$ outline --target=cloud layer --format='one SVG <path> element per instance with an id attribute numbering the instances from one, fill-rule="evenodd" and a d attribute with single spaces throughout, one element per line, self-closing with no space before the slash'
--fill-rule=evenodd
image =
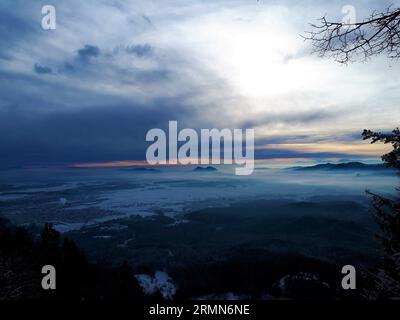
<path id="1" fill-rule="evenodd" d="M 349 145 L 359 146 L 359 133 L 365 128 L 388 130 L 397 125 L 400 114 L 399 102 L 400 64 L 380 56 L 367 63 L 356 63 L 347 67 L 309 55 L 310 47 L 299 35 L 309 28 L 308 24 L 326 13 L 333 18 L 340 19 L 343 3 L 339 1 L 235 1 L 156 1 L 122 0 L 82 1 L 52 1 L 57 11 L 57 30 L 41 30 L 41 1 L 3 0 L 0 5 L 0 146 L 1 152 L 0 165 L 29 164 L 53 164 L 98 161 L 143 160 L 145 156 L 145 134 L 151 128 L 168 126 L 168 120 L 178 120 L 180 127 L 203 128 L 256 128 L 257 158 L 296 157 L 327 158 L 337 156 L 375 156 L 361 148 L 349 153 Z M 366 1 L 354 4 L 360 17 L 368 15 L 369 10 L 385 8 L 386 2 Z"/>

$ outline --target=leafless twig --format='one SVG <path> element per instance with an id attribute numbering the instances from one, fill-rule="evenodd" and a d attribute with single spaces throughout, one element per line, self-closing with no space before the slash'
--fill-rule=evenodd
<path id="1" fill-rule="evenodd" d="M 361 22 L 352 23 L 338 22 L 331 22 L 324 17 L 319 20 L 320 24 L 311 24 L 313 30 L 306 33 L 305 39 L 313 41 L 313 52 L 323 56 L 333 57 L 336 61 L 346 64 L 353 61 L 353 58 L 360 55 L 365 59 L 378 54 L 387 53 L 388 57 L 396 59 L 400 57 L 400 8 L 394 9 L 389 8 L 382 12 L 373 12 L 370 17 Z"/>

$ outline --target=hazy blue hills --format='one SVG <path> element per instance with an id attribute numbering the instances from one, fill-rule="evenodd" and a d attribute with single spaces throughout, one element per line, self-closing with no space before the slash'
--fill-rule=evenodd
<path id="1" fill-rule="evenodd" d="M 367 164 L 360 162 L 346 162 L 348 163 L 331 164 L 333 163 L 320 164 L 312 166 L 300 167 L 294 167 L 290 168 L 291 170 L 304 171 L 314 171 L 347 170 L 367 170 L 371 171 L 386 170 L 390 170 L 392 169 L 388 168 L 382 164 Z"/>
<path id="2" fill-rule="evenodd" d="M 197 166 L 199 167 L 197 167 L 192 171 L 199 172 L 212 172 L 219 171 L 216 168 L 211 166 L 203 167 Z"/>

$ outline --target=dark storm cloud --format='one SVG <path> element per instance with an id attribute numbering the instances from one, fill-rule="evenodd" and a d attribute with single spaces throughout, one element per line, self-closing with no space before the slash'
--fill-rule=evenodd
<path id="1" fill-rule="evenodd" d="M 157 59 L 154 55 L 154 48 L 148 44 L 138 44 L 140 45 L 117 46 L 111 52 L 102 51 L 98 46 L 92 45 L 86 45 L 82 48 L 75 50 L 76 54 L 62 63 L 60 65 L 57 69 L 59 74 L 66 73 L 80 73 L 81 76 L 83 72 L 96 72 L 98 75 L 107 70 L 117 74 L 118 76 L 115 80 L 126 84 L 131 83 L 131 84 L 140 82 L 147 83 L 167 79 L 170 74 L 169 70 L 165 69 L 142 69 L 132 66 L 122 69 L 118 69 L 114 63 L 120 58 L 119 54 L 126 54 L 141 58 L 152 58 Z"/>
<path id="2" fill-rule="evenodd" d="M 78 56 L 81 60 L 86 61 L 90 60 L 90 58 L 98 57 L 100 53 L 100 49 L 96 46 L 90 45 L 85 45 L 84 47 L 78 50 L 77 51 Z"/>
<path id="3" fill-rule="evenodd" d="M 38 64 L 35 64 L 34 67 L 34 71 L 38 74 L 50 74 L 52 73 L 52 69 L 50 67 L 42 66 Z"/>
<path id="4" fill-rule="evenodd" d="M 116 57 L 120 54 L 126 54 L 138 57 L 139 58 L 152 58 L 154 57 L 155 49 L 153 46 L 148 43 L 143 43 L 145 44 L 140 44 L 120 45 L 116 46 L 112 51 L 112 57 Z"/>
<path id="5" fill-rule="evenodd" d="M 150 56 L 153 54 L 153 48 L 149 44 L 145 44 L 143 45 L 135 45 L 127 46 L 125 49 L 128 54 L 133 54 L 139 57 Z"/>
<path id="6" fill-rule="evenodd" d="M 101 49 L 97 46 L 88 44 L 83 47 L 75 51 L 75 55 L 69 59 L 63 62 L 57 69 L 58 73 L 71 72 L 76 72 L 83 68 L 86 70 L 92 64 L 92 60 L 99 57 L 101 53 Z"/>
<path id="7" fill-rule="evenodd" d="M 153 104 L 139 105 L 128 104 L 124 105 L 112 105 L 75 110 L 50 112 L 26 112 L 22 106 L 10 105 L 0 109 L 0 149 L 2 150 L 1 165 L 15 164 L 13 165 L 64 163 L 123 160 L 144 160 L 147 144 L 145 140 L 146 132 L 153 128 L 167 128 L 169 119 L 179 119 L 191 117 L 191 114 L 179 105 L 179 101 L 173 100 L 159 100 Z"/>

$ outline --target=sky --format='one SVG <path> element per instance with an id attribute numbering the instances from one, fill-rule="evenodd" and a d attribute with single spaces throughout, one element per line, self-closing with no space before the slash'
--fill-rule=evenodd
<path id="1" fill-rule="evenodd" d="M 267 159 L 271 161 L 293 159 L 317 160 L 378 158 L 387 148 L 360 140 L 364 128 L 387 131 L 398 126 L 400 91 L 400 62 L 382 56 L 344 66 L 330 59 L 324 59 L 311 54 L 311 44 L 301 38 L 322 15 L 341 21 L 343 5 L 353 5 L 359 20 L 371 12 L 399 2 L 349 0 L 340 1 L 196 0 L 106 0 L 70 1 L 52 0 L 43 1 L 1 0 L 0 8 L 0 166 L 68 164 L 121 161 L 144 161 L 148 144 L 145 140 L 146 132 L 153 128 L 168 128 L 168 120 L 177 120 L 179 128 L 255 128 L 255 155 L 258 160 Z M 56 8 L 57 26 L 56 30 L 43 30 L 41 9 L 46 3 Z"/>

